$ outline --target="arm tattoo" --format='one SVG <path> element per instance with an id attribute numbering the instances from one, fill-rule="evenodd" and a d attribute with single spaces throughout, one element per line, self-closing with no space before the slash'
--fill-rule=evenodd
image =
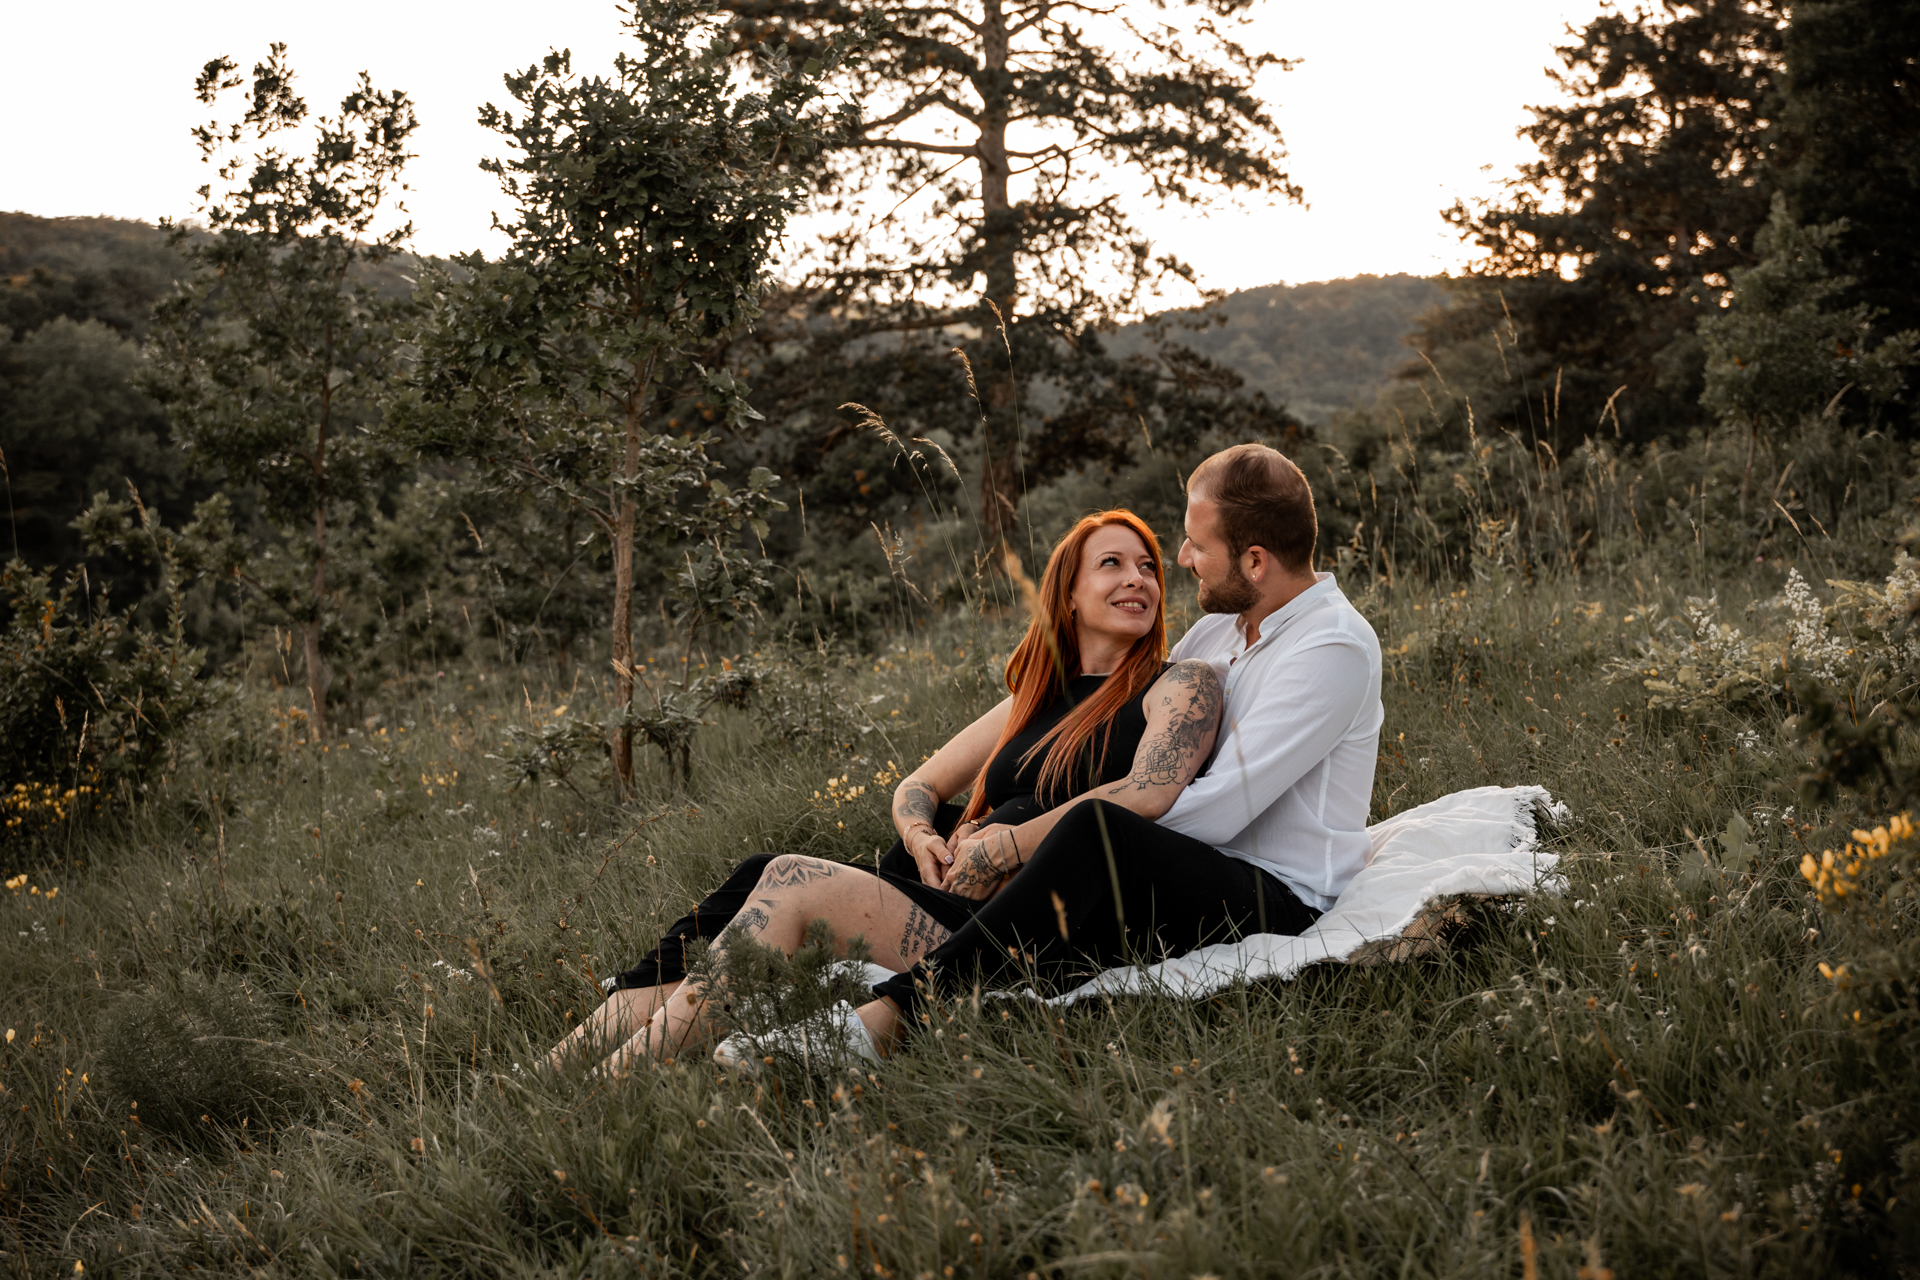
<path id="1" fill-rule="evenodd" d="M 894 815 L 909 827 L 918 821 L 933 826 L 940 798 L 930 784 L 916 780 L 910 780 L 903 784 L 895 800 Z"/>
<path id="2" fill-rule="evenodd" d="M 909 911 L 898 946 L 900 957 L 910 963 L 917 961 L 946 941 L 951 935 L 951 931 L 942 926 L 917 905 L 912 905 Z"/>
<path id="3" fill-rule="evenodd" d="M 1184 785 L 1199 767 L 1202 741 L 1217 727 L 1223 700 L 1217 676 L 1206 663 L 1190 660 L 1176 664 L 1166 673 L 1160 706 L 1167 709 L 1170 716 L 1157 735 L 1139 746 L 1131 779 L 1134 789 Z"/>

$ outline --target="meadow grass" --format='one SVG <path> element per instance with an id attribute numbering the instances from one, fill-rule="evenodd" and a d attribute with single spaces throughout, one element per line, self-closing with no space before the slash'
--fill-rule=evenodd
<path id="1" fill-rule="evenodd" d="M 340 744 L 305 745 L 293 690 L 252 681 L 220 746 L 139 810 L 73 820 L 44 845 L 0 845 L 19 886 L 0 899 L 0 1270 L 16 1274 L 1029 1276 L 1661 1276 L 1886 1274 L 1887 1170 L 1861 1138 L 1873 1107 L 1818 964 L 1838 958 L 1794 865 L 1833 833 L 1784 810 L 1800 758 L 1779 702 L 1679 716 L 1604 673 L 1698 584 L 1659 580 L 1650 566 L 1599 580 L 1509 578 L 1367 596 L 1389 660 L 1375 819 L 1467 786 L 1539 782 L 1570 806 L 1574 822 L 1551 837 L 1567 887 L 1479 913 L 1471 934 L 1437 960 L 1364 969 L 1330 965 L 1193 1004 L 1145 995 L 1051 1009 L 1023 1000 L 961 1000 L 882 1071 L 731 1078 L 698 1058 L 615 1082 L 523 1067 L 599 1001 L 599 986 L 741 856 L 769 849 L 865 861 L 888 841 L 888 768 L 909 767 L 995 697 L 990 658 L 1007 633 L 956 624 L 818 675 L 846 722 L 810 740 L 771 737 L 750 712 L 717 708 L 695 745 L 692 790 L 676 790 L 656 760 L 624 809 L 584 782 L 508 788 L 496 779 L 507 725 L 538 728 L 584 691 L 573 673 L 474 667 L 400 686 Z M 1718 869 L 1715 836 L 1741 814 L 1760 853 L 1745 873 Z M 1778 589 L 1778 565 L 1718 586 L 1723 607 Z"/>

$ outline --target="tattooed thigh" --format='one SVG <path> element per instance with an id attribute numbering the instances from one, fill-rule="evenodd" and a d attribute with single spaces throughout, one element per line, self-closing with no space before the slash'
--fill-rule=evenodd
<path id="1" fill-rule="evenodd" d="M 951 931 L 940 924 L 919 906 L 913 905 L 909 909 L 898 946 L 899 956 L 909 963 L 913 963 L 946 941 L 951 935 Z"/>

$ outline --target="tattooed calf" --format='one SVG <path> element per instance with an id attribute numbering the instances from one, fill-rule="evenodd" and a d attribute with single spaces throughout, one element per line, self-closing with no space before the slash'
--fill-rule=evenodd
<path id="1" fill-rule="evenodd" d="M 899 957 L 911 964 L 942 944 L 951 936 L 951 931 L 941 925 L 917 905 L 912 905 L 909 911 L 898 946 Z"/>

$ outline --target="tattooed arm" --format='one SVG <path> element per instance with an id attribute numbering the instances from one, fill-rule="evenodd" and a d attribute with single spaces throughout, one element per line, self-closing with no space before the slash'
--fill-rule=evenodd
<path id="1" fill-rule="evenodd" d="M 1207 663 L 1191 659 L 1172 665 L 1146 693 L 1147 723 L 1129 776 L 1115 783 L 1099 785 L 1073 800 L 1018 826 L 990 826 L 959 842 L 953 851 L 955 863 L 943 888 L 978 899 L 990 896 L 999 883 L 1023 865 L 1058 820 L 1074 805 L 1090 798 L 1103 799 L 1157 820 L 1198 772 L 1212 751 L 1222 716 L 1224 697 L 1217 675 Z"/>
<path id="2" fill-rule="evenodd" d="M 1005 699 L 960 732 L 899 784 L 894 794 L 892 811 L 895 827 L 916 864 L 925 883 L 940 886 L 953 859 L 949 843 L 938 835 L 934 823 L 939 804 L 965 791 L 985 763 L 1007 721 L 1011 706 L 1011 699 Z"/>

